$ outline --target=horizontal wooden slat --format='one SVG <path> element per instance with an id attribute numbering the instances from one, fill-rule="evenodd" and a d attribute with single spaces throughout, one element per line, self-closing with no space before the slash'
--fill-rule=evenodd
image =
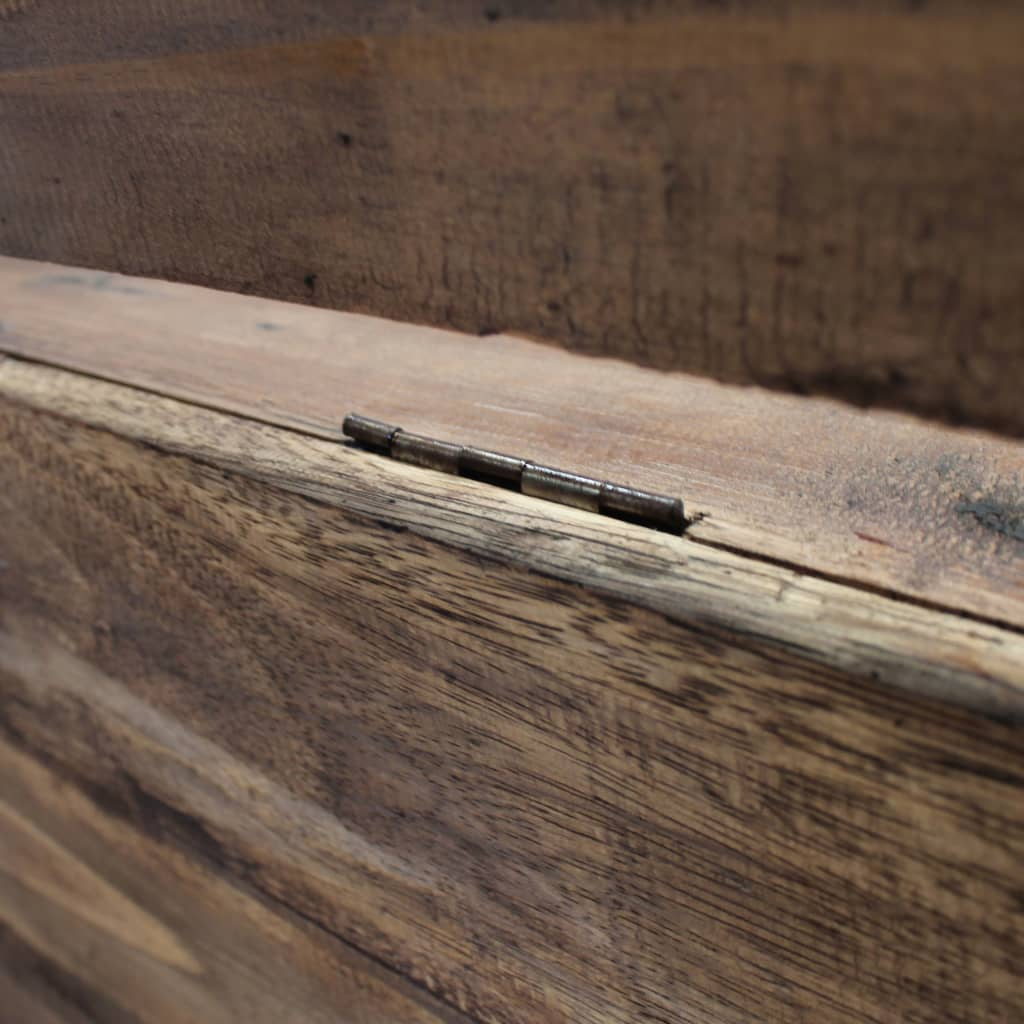
<path id="1" fill-rule="evenodd" d="M 1020 434 L 1024 429 L 1018 385 L 1024 370 L 1024 12 L 1013 0 L 847 3 L 837 0 L 718 5 L 685 0 L 610 5 L 594 0 L 549 5 L 530 0 L 374 4 L 244 0 L 220 6 L 103 0 L 86 5 L 53 1 L 0 5 L 0 115 L 6 142 L 0 149 L 0 252 L 186 281 L 478 332 L 524 332 L 580 350 L 741 382 L 887 404 Z"/>
<path id="2" fill-rule="evenodd" d="M 482 1021 L 633 1022 L 640 1019 L 735 1024 L 753 1019 L 887 1024 L 1015 1019 L 1024 1004 L 1024 931 L 1018 890 L 1023 841 L 1024 732 L 977 713 L 996 692 L 1020 708 L 1020 636 L 790 572 L 676 538 L 383 460 L 361 451 L 8 359 L 0 369 L 0 562 L 0 722 L 8 742 L 87 792 L 102 808 L 202 862 L 211 861 Z M 973 695 L 968 710 L 933 698 L 951 685 Z"/>
<path id="3" fill-rule="evenodd" d="M 1024 722 L 1024 635 L 877 595 L 677 537 L 401 463 L 362 451 L 61 371 L 8 359 L 0 364 L 0 398 L 93 426 L 390 524 L 483 558 L 582 585 L 683 622 L 700 622 L 701 628 L 764 644 L 780 652 L 925 697 L 936 697 L 992 717 Z M 12 470 L 20 455 L 28 460 L 10 492 L 33 487 L 31 431 L 14 431 L 7 436 Z"/>
<path id="4" fill-rule="evenodd" d="M 0 348 L 337 440 L 343 415 L 358 410 L 429 435 L 506 451 L 571 470 L 683 497 L 690 515 L 705 516 L 688 535 L 819 573 L 1024 628 L 1024 446 L 977 433 L 937 429 L 894 414 L 865 414 L 833 404 L 732 388 L 574 355 L 516 338 L 469 339 L 458 334 L 190 287 L 0 258 Z"/>

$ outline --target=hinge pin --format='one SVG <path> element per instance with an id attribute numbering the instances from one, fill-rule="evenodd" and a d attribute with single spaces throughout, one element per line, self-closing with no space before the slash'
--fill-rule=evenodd
<path id="1" fill-rule="evenodd" d="M 351 413 L 343 422 L 343 433 L 368 449 L 410 464 L 467 477 L 530 495 L 667 532 L 682 533 L 686 525 L 683 502 L 679 499 L 631 488 L 536 464 L 520 458 L 409 433 L 399 427 Z"/>

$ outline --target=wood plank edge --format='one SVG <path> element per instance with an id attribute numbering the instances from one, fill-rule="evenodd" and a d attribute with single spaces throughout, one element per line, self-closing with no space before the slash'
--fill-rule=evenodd
<path id="1" fill-rule="evenodd" d="M 189 458 L 474 554 L 489 561 L 514 564 L 655 611 L 691 629 L 718 634 L 732 644 L 777 650 L 782 655 L 822 665 L 857 679 L 955 705 L 1006 723 L 1024 725 L 1024 637 L 1012 630 L 835 582 L 802 571 L 541 501 L 474 482 L 408 466 L 349 446 L 133 388 L 8 356 L 0 366 L 0 396 L 33 409 L 152 446 L 169 455 Z"/>
<path id="2" fill-rule="evenodd" d="M 431 436 L 509 452 L 566 470 L 683 497 L 692 516 L 691 537 L 833 581 L 1023 631 L 1024 609 L 1012 529 L 1022 451 L 1006 440 L 948 430 L 902 418 L 843 411 L 832 403 L 755 393 L 547 348 L 507 335 L 489 338 L 487 344 L 449 330 L 158 281 L 0 257 L 0 278 L 7 316 L 0 324 L 0 349 L 21 357 L 336 441 L 343 415 L 357 409 Z M 665 388 L 677 398 L 654 401 L 650 450 L 635 432 L 632 403 L 621 404 L 608 393 L 611 381 L 623 394 Z M 576 378 L 612 404 L 593 420 L 579 422 L 578 403 L 566 400 L 556 381 Z M 807 461 L 785 454 L 824 434 L 833 439 Z M 676 448 L 667 439 L 691 401 L 697 404 Z M 287 333 L 288 345 L 258 340 L 267 324 Z M 400 367 L 430 350 L 430 365 L 411 375 Z M 719 421 L 725 422 L 722 474 L 716 456 Z M 384 350 L 378 359 L 363 359 L 366 345 Z M 423 391 L 423 370 L 437 386 Z M 992 520 L 971 511 L 992 506 Z M 536 394 L 530 383 L 537 374 L 544 382 Z M 737 463 L 737 443 L 749 449 Z"/>

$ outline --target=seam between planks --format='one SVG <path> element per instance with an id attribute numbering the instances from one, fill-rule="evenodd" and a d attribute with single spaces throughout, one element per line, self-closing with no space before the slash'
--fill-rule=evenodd
<path id="1" fill-rule="evenodd" d="M 104 432 L 169 456 L 183 458 L 398 529 L 406 529 L 430 541 L 486 560 L 578 585 L 611 599 L 655 612 L 687 628 L 786 659 L 825 669 L 919 699 L 934 699 L 1009 724 L 1024 725 L 1024 642 L 1016 633 L 906 604 L 702 545 L 685 545 L 686 538 L 663 534 L 492 488 L 471 480 L 427 472 L 350 447 L 248 419 L 63 370 L 34 367 L 13 357 L 0 371 L 0 395 L 18 406 Z M 181 415 L 192 407 L 198 418 Z"/>
<path id="2" fill-rule="evenodd" d="M 687 529 L 680 535 L 686 540 L 700 546 L 727 553 L 761 564 L 797 573 L 805 577 L 831 583 L 926 611 L 952 615 L 964 620 L 999 629 L 1024 637 L 1024 628 L 1008 620 L 986 615 L 939 601 L 933 601 L 892 588 L 858 579 L 842 573 L 833 573 L 797 562 L 765 554 L 749 548 L 698 535 Z M 193 396 L 187 397 L 140 383 L 125 381 L 114 376 L 83 369 L 70 364 L 3 350 L 0 339 L 0 368 L 7 359 L 12 365 L 20 363 L 45 367 L 201 409 L 287 432 L 299 436 L 346 445 L 351 443 L 343 435 L 340 419 L 337 431 L 283 422 L 270 416 L 259 416 L 248 407 L 244 408 L 228 403 L 207 402 Z M 687 526 L 701 521 L 706 514 L 701 510 L 690 508 L 687 518 Z"/>
<path id="3" fill-rule="evenodd" d="M 406 530 L 448 549 L 589 589 L 613 600 L 652 611 L 695 632 L 715 635 L 729 643 L 832 672 L 918 698 L 929 698 L 1007 723 L 1024 724 L 1024 643 L 1016 633 L 900 602 L 793 571 L 622 523 L 442 474 L 435 480 L 423 470 L 291 430 L 71 372 L 23 363 L 13 357 L 0 371 L 0 392 L 12 405 L 103 432 L 157 452 L 237 475 L 393 529 Z"/>

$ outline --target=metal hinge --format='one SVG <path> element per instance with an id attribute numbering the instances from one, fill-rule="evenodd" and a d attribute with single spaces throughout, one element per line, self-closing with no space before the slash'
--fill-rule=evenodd
<path id="1" fill-rule="evenodd" d="M 683 502 L 679 499 L 599 480 L 534 463 L 525 459 L 409 433 L 401 428 L 356 414 L 350 414 L 343 420 L 343 433 L 364 447 L 403 462 L 481 481 L 547 500 L 627 521 L 662 531 L 681 534 L 687 525 Z"/>

